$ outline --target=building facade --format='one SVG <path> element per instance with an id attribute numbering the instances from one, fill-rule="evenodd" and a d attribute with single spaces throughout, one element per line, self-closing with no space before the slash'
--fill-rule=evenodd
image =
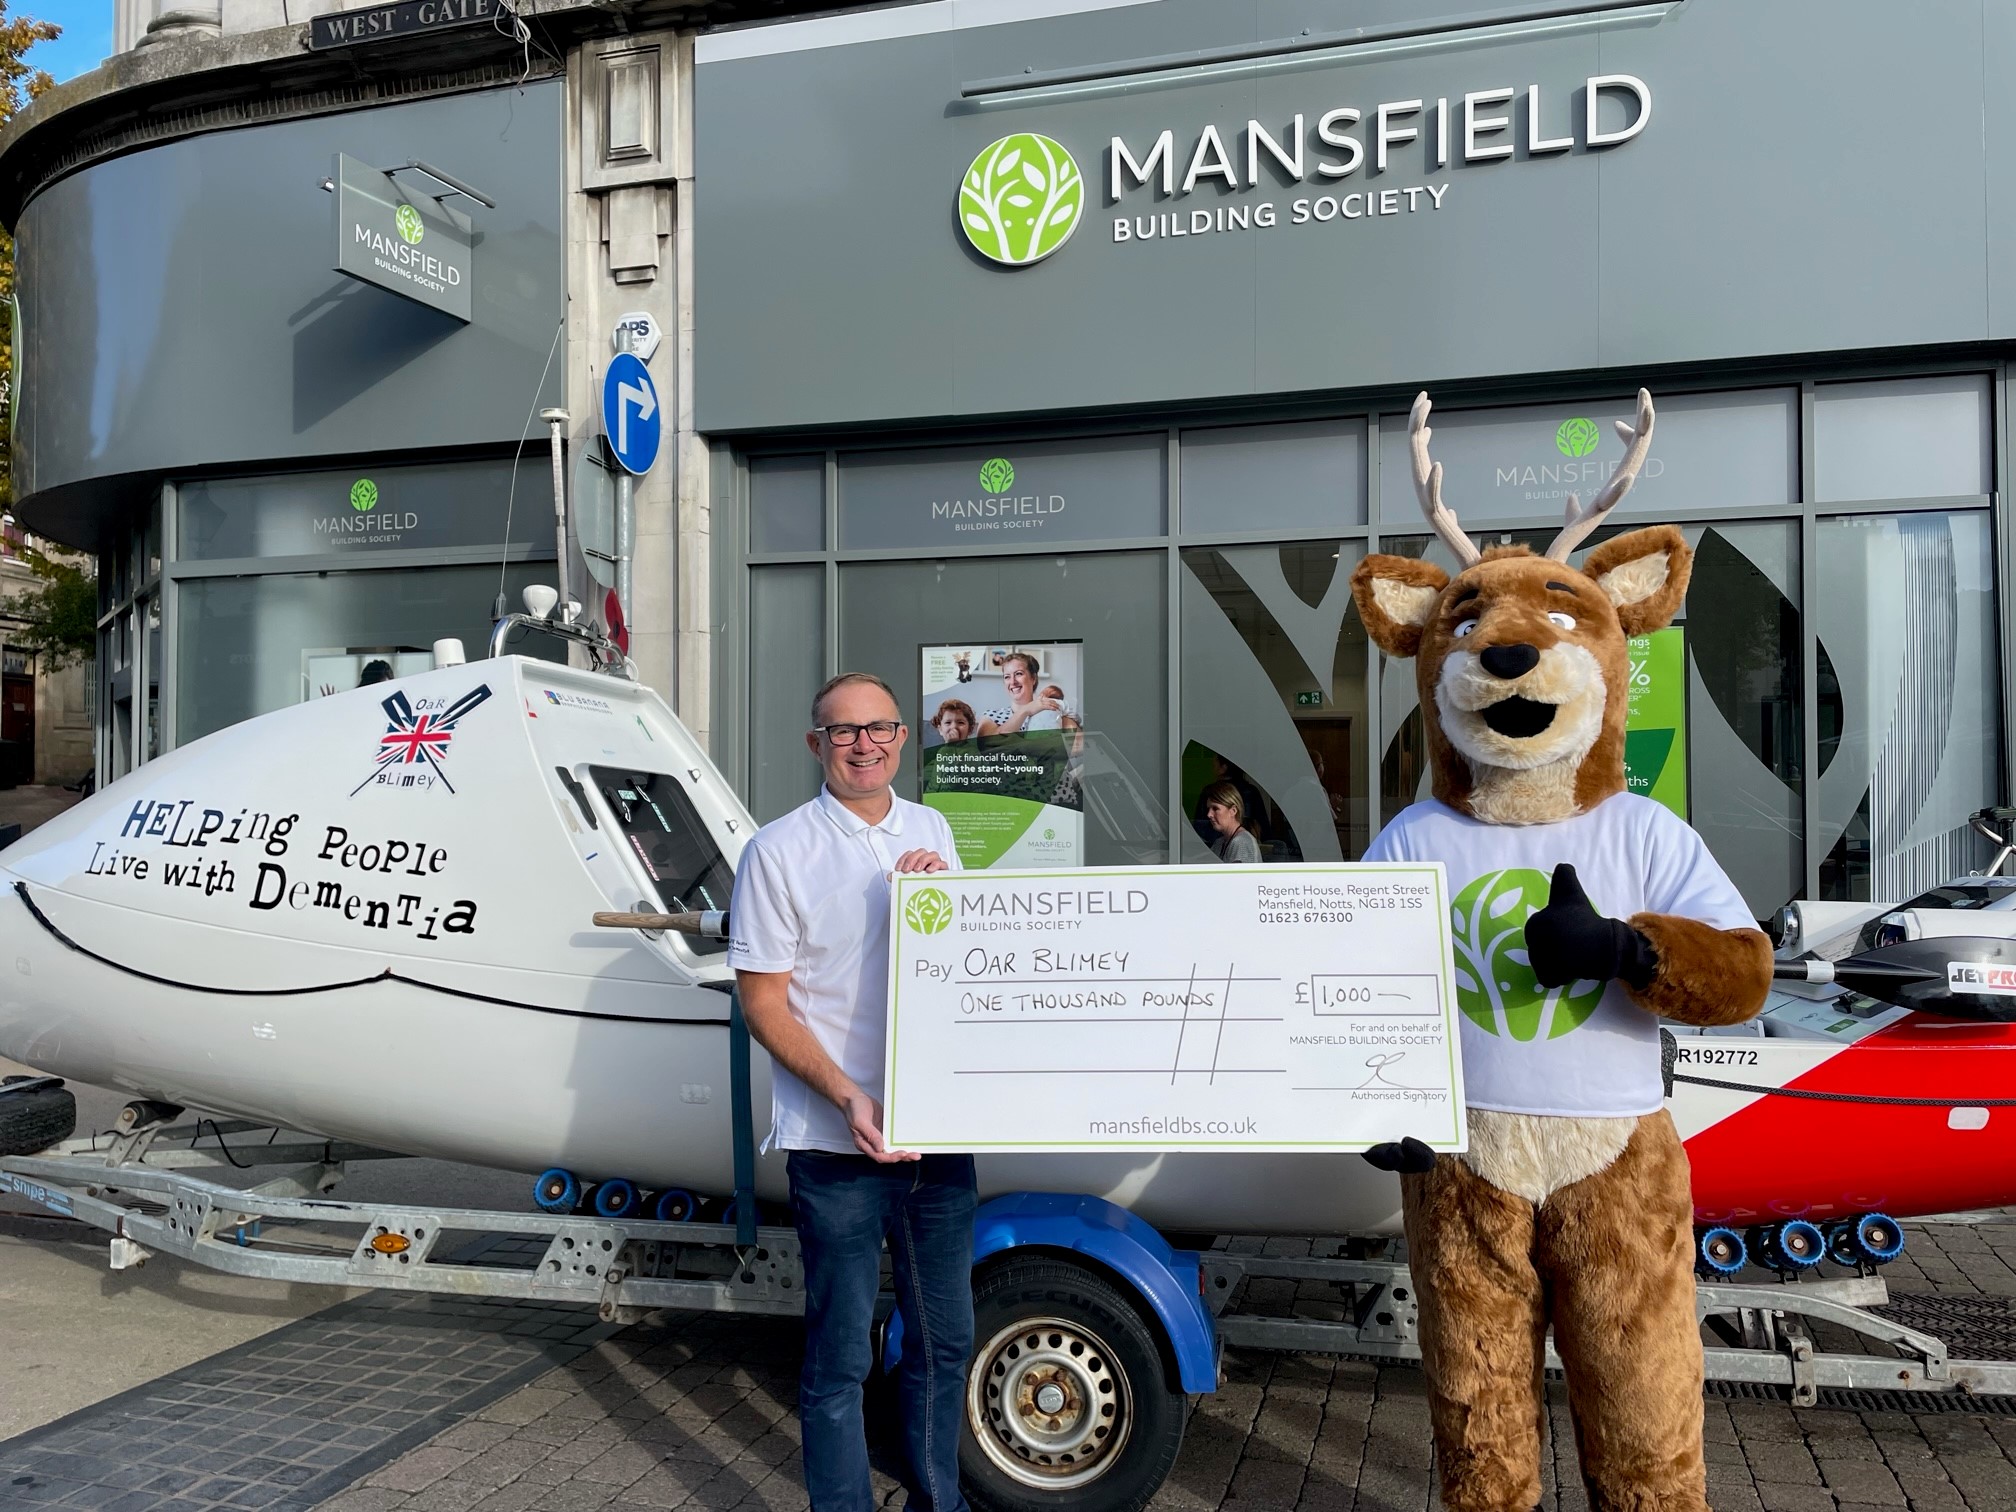
<path id="1" fill-rule="evenodd" d="M 535 29 L 494 0 L 427 6 L 119 3 L 113 59 L 25 107 L 0 140 L 0 215 L 17 233 L 19 385 L 11 437 L 18 511 L 28 527 L 97 555 L 102 599 L 95 747 L 101 781 L 242 718 L 430 661 L 434 641 L 453 637 L 481 656 L 494 620 L 530 581 L 553 582 L 563 549 L 582 614 L 620 632 L 645 677 L 707 726 L 705 618 L 687 638 L 694 676 L 680 689 L 673 583 L 682 529 L 695 563 L 709 562 L 697 503 L 681 511 L 681 452 L 697 452 L 695 486 L 704 483 L 706 456 L 690 436 L 675 208 L 685 168 L 687 29 L 710 12 L 767 15 L 773 5 L 545 5 Z M 633 606 L 616 604 L 614 478 L 600 441 L 599 390 L 622 320 L 666 333 L 651 367 L 664 402 L 662 462 L 635 484 L 625 546 L 642 591 Z M 544 410 L 565 407 L 566 486 L 580 508 L 558 546 Z"/>
<path id="2" fill-rule="evenodd" d="M 2005 391 L 2016 282 L 1993 250 L 2016 223 L 2016 118 L 1987 84 L 2016 53 L 2016 16 L 1975 0 L 1920 6 L 1908 30 L 1874 0 L 1700 0 L 1620 6 L 1149 2 L 908 6 L 702 35 L 696 46 L 696 420 L 716 446 L 717 746 L 763 818 L 804 797 L 814 777 L 799 742 L 807 693 L 835 668 L 872 666 L 927 714 L 922 649 L 1056 647 L 1088 739 L 1083 860 L 1207 860 L 1203 788 L 1233 780 L 1268 859 L 1349 859 L 1426 781 L 1412 666 L 1381 663 L 1350 607 L 1349 571 L 1369 551 L 1436 555 L 1407 466 L 1407 407 L 1427 387 L 1450 503 L 1486 541 L 1548 541 L 1571 490 L 1589 497 L 1615 467 L 1640 383 L 1659 405 L 1652 457 L 1612 527 L 1679 521 L 1697 554 L 1681 627 L 1637 652 L 1631 779 L 1698 827 L 1762 918 L 1796 896 L 1898 898 L 1986 859 L 1965 821 L 2008 791 Z M 1881 99 L 1886 130 L 1843 103 Z"/>
<path id="3" fill-rule="evenodd" d="M 1615 525 L 1677 520 L 1698 554 L 1683 624 L 1640 651 L 1632 781 L 1696 824 L 1762 917 L 1792 897 L 1896 897 L 1981 860 L 1965 817 L 2010 792 L 2006 381 L 2016 318 L 2016 116 L 1990 84 L 2016 56 L 2016 18 L 1991 0 L 1925 0 L 1907 28 L 1879 0 L 1464 0 L 941 0 L 837 7 L 570 0 L 416 8 L 119 0 L 116 57 L 26 108 L 0 139 L 0 216 L 19 236 L 15 497 L 25 526 L 98 555 L 104 605 L 94 710 L 100 780 L 234 721 L 419 659 L 449 635 L 478 655 L 498 606 L 560 568 L 768 819 L 811 791 L 804 703 L 830 671 L 867 666 L 896 684 L 917 733 L 903 780 L 917 790 L 930 713 L 955 694 L 982 716 L 1006 697 L 998 656 L 1036 648 L 1079 735 L 1083 863 L 1204 859 L 1203 790 L 1232 781 L 1268 860 L 1352 858 L 1425 780 L 1412 668 L 1381 663 L 1350 607 L 1348 573 L 1370 551 L 1436 554 L 1406 468 L 1406 408 L 1430 388 L 1449 499 L 1487 539 L 1546 540 L 1569 493 L 1602 485 L 1640 383 L 1659 404 L 1654 453 Z M 466 311 L 337 268 L 343 160 L 466 251 Z M 598 400 L 621 330 L 651 330 L 666 438 L 621 541 Z M 573 535 L 556 546 L 542 408 L 564 406 Z M 610 602 L 627 543 L 634 602 Z"/>

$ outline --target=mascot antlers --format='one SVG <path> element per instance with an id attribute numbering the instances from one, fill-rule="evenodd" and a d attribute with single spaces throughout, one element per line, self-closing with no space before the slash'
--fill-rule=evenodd
<path id="1" fill-rule="evenodd" d="M 1422 559 L 1372 555 L 1353 573 L 1353 596 L 1369 634 L 1388 656 L 1415 659 L 1434 798 L 1406 809 L 1376 839 L 1366 859 L 1442 860 L 1449 872 L 1471 1149 L 1458 1158 L 1398 1145 L 1367 1152 L 1375 1164 L 1399 1170 L 1445 1505 L 1453 1512 L 1529 1512 L 1540 1500 L 1542 1346 L 1550 1324 L 1565 1367 L 1585 1480 L 1595 1512 L 1705 1512 L 1701 1347 L 1693 1300 L 1691 1201 L 1685 1152 L 1663 1105 L 1657 1015 L 1699 1025 L 1737 1023 L 1763 1007 L 1772 951 L 1738 894 L 1690 827 L 1662 807 L 1627 793 L 1623 757 L 1629 637 L 1665 627 L 1683 599 L 1692 557 L 1676 527 L 1655 525 L 1604 542 L 1577 569 L 1567 558 L 1629 491 L 1651 448 L 1655 411 L 1641 389 L 1635 423 L 1618 422 L 1625 456 L 1586 510 L 1570 496 L 1566 524 L 1544 556 L 1517 546 L 1478 551 L 1442 499 L 1443 468 L 1430 460 L 1427 394 L 1414 402 L 1410 438 L 1417 491 L 1426 519 L 1460 564 L 1455 578 Z"/>

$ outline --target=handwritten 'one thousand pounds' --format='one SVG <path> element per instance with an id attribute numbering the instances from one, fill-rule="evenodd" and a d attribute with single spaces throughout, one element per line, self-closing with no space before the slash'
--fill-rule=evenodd
<path id="1" fill-rule="evenodd" d="M 1461 1150 L 1465 1142 L 1448 905 L 1443 868 L 1432 864 L 1308 864 L 901 875 L 894 880 L 885 1135 L 892 1148 L 925 1151 L 1351 1151 L 1410 1135 L 1441 1151 Z"/>

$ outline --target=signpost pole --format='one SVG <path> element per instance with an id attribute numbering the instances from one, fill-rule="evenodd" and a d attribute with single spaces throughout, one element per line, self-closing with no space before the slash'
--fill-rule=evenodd
<path id="1" fill-rule="evenodd" d="M 627 468 L 618 468 L 616 476 L 614 545 L 615 565 L 615 592 L 626 626 L 634 614 L 632 595 L 632 561 L 634 545 L 634 477 Z M 626 325 L 618 329 L 616 336 L 617 351 L 627 353 L 634 351 L 634 335 Z"/>
<path id="2" fill-rule="evenodd" d="M 566 522 L 564 462 L 564 432 L 570 418 L 564 409 L 552 408 L 541 411 L 541 417 L 549 423 L 556 535 L 556 587 L 559 595 L 557 609 L 562 624 L 572 621 Z"/>

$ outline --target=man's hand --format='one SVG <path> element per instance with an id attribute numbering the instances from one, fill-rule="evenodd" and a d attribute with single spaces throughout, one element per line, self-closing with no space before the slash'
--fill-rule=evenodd
<path id="1" fill-rule="evenodd" d="M 862 1154 L 879 1163 L 899 1163 L 922 1159 L 918 1153 L 888 1150 L 882 1136 L 883 1109 L 880 1102 L 857 1090 L 839 1103 L 857 1148 Z"/>
<path id="2" fill-rule="evenodd" d="M 1657 969 L 1657 958 L 1646 936 L 1627 922 L 1599 915 L 1583 890 L 1573 866 L 1563 863 L 1554 870 L 1548 904 L 1528 918 L 1523 929 L 1529 961 L 1538 984 L 1552 989 L 1578 981 L 1606 982 L 1618 978 L 1640 991 L 1650 983 Z"/>
<path id="3" fill-rule="evenodd" d="M 950 869 L 948 863 L 934 851 L 919 848 L 906 852 L 896 860 L 894 870 L 898 873 L 931 873 Z"/>

